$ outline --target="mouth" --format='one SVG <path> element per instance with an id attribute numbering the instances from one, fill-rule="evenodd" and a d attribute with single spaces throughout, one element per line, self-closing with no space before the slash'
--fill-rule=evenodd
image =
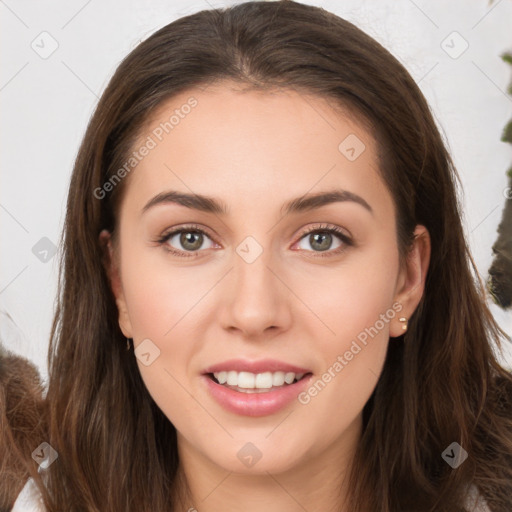
<path id="1" fill-rule="evenodd" d="M 232 359 L 205 369 L 202 373 L 202 379 L 205 385 L 205 391 L 213 400 L 228 412 L 243 416 L 256 417 L 268 416 L 279 412 L 292 405 L 311 382 L 314 374 L 308 369 L 276 360 L 268 359 L 256 361 L 251 361 L 243 359 Z"/>
<path id="2" fill-rule="evenodd" d="M 291 386 L 312 375 L 311 372 L 303 372 L 299 373 L 291 372 L 277 371 L 273 372 L 269 371 L 260 373 L 254 373 L 246 371 L 239 371 L 231 370 L 229 371 L 223 371 L 207 373 L 206 376 L 214 382 L 226 388 L 242 393 L 267 393 L 280 390 L 286 387 Z"/>
<path id="3" fill-rule="evenodd" d="M 310 383 L 314 375 L 309 369 L 274 359 L 251 360 L 243 359 L 231 359 L 204 369 L 202 373 L 202 380 L 205 385 L 205 391 L 214 401 L 227 411 L 241 416 L 259 417 L 274 414 L 292 405 L 299 395 Z"/>

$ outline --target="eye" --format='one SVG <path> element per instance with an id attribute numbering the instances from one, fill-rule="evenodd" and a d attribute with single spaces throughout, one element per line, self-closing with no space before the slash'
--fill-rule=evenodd
<path id="1" fill-rule="evenodd" d="M 156 241 L 165 247 L 165 249 L 178 256 L 189 257 L 193 257 L 197 256 L 198 251 L 214 247 L 213 246 L 213 242 L 209 235 L 202 229 L 196 226 L 183 226 L 178 229 L 173 230 L 164 234 L 164 235 Z"/>
<path id="2" fill-rule="evenodd" d="M 335 226 L 323 225 L 325 226 L 317 226 L 310 229 L 302 236 L 299 242 L 299 248 L 312 252 L 304 245 L 309 245 L 313 250 L 314 252 L 327 253 L 325 254 L 320 254 L 317 256 L 329 256 L 338 254 L 344 251 L 349 246 L 353 245 L 353 242 L 349 236 L 344 233 L 341 229 Z M 336 244 L 333 248 L 333 243 Z"/>
<path id="3" fill-rule="evenodd" d="M 215 243 L 206 231 L 195 225 L 191 225 L 178 228 L 165 233 L 156 241 L 161 245 L 169 252 L 179 257 L 198 257 L 200 251 L 214 247 Z M 347 249 L 347 247 L 354 245 L 352 239 L 336 226 L 324 225 L 314 226 L 308 230 L 302 236 L 298 243 L 299 248 L 308 252 L 319 253 L 326 253 L 314 255 L 322 257 L 336 255 Z M 312 250 L 303 245 L 309 244 Z M 337 245 L 332 247 L 333 243 Z"/>

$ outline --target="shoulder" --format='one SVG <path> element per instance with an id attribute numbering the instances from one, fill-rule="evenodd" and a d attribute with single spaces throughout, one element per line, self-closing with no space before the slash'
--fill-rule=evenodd
<path id="1" fill-rule="evenodd" d="M 39 492 L 32 479 L 29 478 L 18 497 L 11 512 L 46 512 Z M 479 493 L 476 487 L 472 485 L 469 490 L 465 506 L 469 512 L 491 512 L 483 497 Z"/>
<path id="2" fill-rule="evenodd" d="M 38 489 L 32 479 L 29 478 L 18 497 L 13 507 L 11 512 L 46 512 Z"/>
<path id="3" fill-rule="evenodd" d="M 18 495 L 23 501 L 35 483 L 23 486 L 29 475 L 26 462 L 32 463 L 31 454 L 35 448 L 47 437 L 44 420 L 45 406 L 43 395 L 43 388 L 37 367 L 28 360 L 4 350 L 0 341 L 0 425 L 0 476 L 0 499 L 2 503 L 1 508 L 6 504 L 10 506 L 15 500 Z M 37 510 L 22 505 L 14 510 L 22 511 Z"/>
<path id="4" fill-rule="evenodd" d="M 487 504 L 485 500 L 480 494 L 477 489 L 475 485 L 473 485 L 469 488 L 468 495 L 466 501 L 465 506 L 469 512 L 491 512 L 491 511 Z"/>

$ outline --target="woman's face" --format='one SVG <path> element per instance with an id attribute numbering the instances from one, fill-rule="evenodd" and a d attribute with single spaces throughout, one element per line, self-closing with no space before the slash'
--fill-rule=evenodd
<path id="1" fill-rule="evenodd" d="M 177 430 L 180 455 L 193 454 L 204 462 L 235 472 L 281 472 L 330 457 L 340 459 L 354 447 L 360 433 L 362 410 L 375 387 L 384 363 L 389 337 L 403 333 L 399 317 L 412 315 L 422 293 L 421 252 L 413 251 L 408 266 L 400 269 L 392 198 L 379 175 L 375 140 L 357 121 L 332 109 L 325 100 L 288 91 L 269 93 L 237 90 L 227 84 L 184 93 L 160 106 L 134 148 L 137 167 L 127 172 L 112 276 L 123 334 L 133 339 L 138 366 L 149 393 Z"/>

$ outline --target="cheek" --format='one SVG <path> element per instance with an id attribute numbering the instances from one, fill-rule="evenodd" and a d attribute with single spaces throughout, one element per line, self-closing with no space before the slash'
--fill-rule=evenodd
<path id="1" fill-rule="evenodd" d="M 315 346 L 322 359 L 323 371 L 315 380 L 300 401 L 317 414 L 332 407 L 343 412 L 334 422 L 346 424 L 359 413 L 370 396 L 377 382 L 385 360 L 389 339 L 389 325 L 399 314 L 392 308 L 398 269 L 398 254 L 393 246 L 382 246 L 379 250 L 367 251 L 324 278 L 325 285 L 322 293 L 310 294 L 310 305 L 329 329 L 320 326 L 322 335 L 316 335 Z"/>
<path id="2" fill-rule="evenodd" d="M 126 242 L 122 268 L 123 289 L 133 334 L 136 354 L 141 354 L 139 346 L 148 346 L 151 353 L 150 364 L 146 364 L 145 358 L 137 358 L 138 367 L 146 388 L 155 402 L 177 429 L 187 428 L 188 417 L 199 417 L 201 411 L 197 411 L 197 405 L 190 397 L 189 372 L 191 360 L 200 346 L 201 332 L 198 319 L 203 307 L 208 305 L 208 297 L 204 297 L 217 279 L 210 270 L 204 272 L 197 267 L 193 270 L 170 264 L 163 250 L 155 248 L 149 251 Z"/>
<path id="3" fill-rule="evenodd" d="M 320 267 L 316 270 L 298 271 L 292 280 L 296 285 L 297 295 L 303 298 L 314 315 L 306 315 L 307 321 L 318 325 L 316 345 L 323 348 L 322 352 L 331 359 L 335 353 L 349 349 L 351 341 L 357 338 L 364 340 L 366 331 L 376 326 L 379 333 L 374 337 L 387 341 L 390 320 L 394 317 L 393 302 L 398 272 L 398 253 L 395 247 L 384 237 L 381 243 L 373 245 L 371 249 L 355 251 L 337 267 Z M 383 322 L 380 317 L 386 315 Z M 305 320 L 298 318 L 299 323 Z"/>
<path id="4" fill-rule="evenodd" d="M 188 323 L 190 314 L 194 315 L 203 297 L 215 283 L 216 277 L 211 269 L 197 267 L 193 268 L 182 267 L 171 263 L 163 248 L 141 248 L 133 247 L 132 251 L 126 250 L 127 255 L 122 263 L 123 288 L 130 320 L 134 333 L 134 338 L 162 339 L 166 343 L 171 340 L 176 329 L 183 323 Z"/>

